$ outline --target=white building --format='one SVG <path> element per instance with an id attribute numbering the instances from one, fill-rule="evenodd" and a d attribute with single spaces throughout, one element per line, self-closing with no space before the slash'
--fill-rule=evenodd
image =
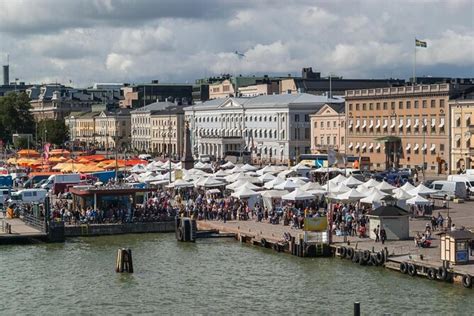
<path id="1" fill-rule="evenodd" d="M 248 150 L 252 151 L 252 158 L 258 161 L 278 163 L 285 163 L 290 159 L 294 159 L 301 154 L 310 153 L 310 114 L 317 112 L 326 102 L 345 102 L 341 99 L 329 99 L 324 96 L 318 96 L 307 94 L 289 94 L 285 95 L 269 95 L 250 98 L 231 98 L 211 100 L 198 105 L 190 106 L 185 108 L 185 116 L 191 127 L 193 147 L 196 155 L 212 155 L 218 158 L 224 158 L 230 153 L 241 153 Z"/>

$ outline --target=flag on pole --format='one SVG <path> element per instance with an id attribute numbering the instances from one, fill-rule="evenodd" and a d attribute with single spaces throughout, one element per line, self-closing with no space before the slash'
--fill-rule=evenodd
<path id="1" fill-rule="evenodd" d="M 422 47 L 427 48 L 427 43 L 426 41 L 422 41 L 417 39 L 415 39 L 415 46 L 418 47 Z"/>

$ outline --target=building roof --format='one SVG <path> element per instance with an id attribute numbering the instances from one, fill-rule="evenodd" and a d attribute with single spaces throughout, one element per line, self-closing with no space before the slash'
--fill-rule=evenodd
<path id="1" fill-rule="evenodd" d="M 456 240 L 461 239 L 474 239 L 474 234 L 468 230 L 454 230 L 456 231 L 441 232 L 437 235 L 447 234 L 446 235 L 451 237 Z"/>
<path id="2" fill-rule="evenodd" d="M 242 97 L 236 98 L 233 97 L 229 98 L 216 99 L 210 100 L 198 105 L 190 106 L 185 108 L 186 111 L 193 111 L 191 110 L 199 111 L 213 109 L 217 109 L 222 107 L 230 102 L 232 103 L 236 103 L 236 107 L 253 108 L 265 108 L 288 107 L 302 105 L 317 105 L 321 106 L 327 103 L 339 103 L 344 106 L 344 98 L 329 98 L 325 96 L 319 96 L 303 93 L 299 93 L 297 94 L 288 94 L 268 95 L 264 95 L 246 98 Z M 314 109 L 318 111 L 318 108 Z"/>
<path id="3" fill-rule="evenodd" d="M 381 87 L 390 87 L 396 85 L 401 85 L 405 83 L 405 80 L 393 79 L 351 79 L 331 78 L 331 89 L 334 91 L 349 90 Z M 314 79 L 294 78 L 297 89 L 299 89 L 303 92 L 309 93 L 312 91 L 329 91 L 329 78 Z"/>
<path id="4" fill-rule="evenodd" d="M 345 103 L 328 103 L 328 107 L 329 106 L 335 111 L 338 113 L 345 113 Z"/>
<path id="5" fill-rule="evenodd" d="M 139 108 L 135 110 L 131 111 L 131 114 L 150 113 L 151 115 L 168 114 L 183 114 L 184 112 L 184 106 L 171 102 L 167 101 L 163 101 L 165 102 L 155 102 L 143 107 Z"/>
<path id="6" fill-rule="evenodd" d="M 408 216 L 409 214 L 408 212 L 401 208 L 397 206 L 389 205 L 385 206 L 381 206 L 369 213 L 369 216 L 388 217 L 404 216 Z"/>

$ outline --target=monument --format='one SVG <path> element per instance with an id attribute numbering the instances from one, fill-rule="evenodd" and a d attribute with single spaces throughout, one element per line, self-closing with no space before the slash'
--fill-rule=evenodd
<path id="1" fill-rule="evenodd" d="M 190 133 L 189 124 L 186 120 L 185 125 L 184 150 L 182 160 L 182 168 L 186 170 L 192 169 L 194 166 L 194 159 L 192 154 L 191 145 L 191 137 Z"/>

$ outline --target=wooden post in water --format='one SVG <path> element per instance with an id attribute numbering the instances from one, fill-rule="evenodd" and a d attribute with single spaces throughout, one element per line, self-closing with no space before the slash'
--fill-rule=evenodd
<path id="1" fill-rule="evenodd" d="M 115 269 L 117 273 L 133 273 L 133 266 L 132 253 L 131 249 L 119 248 L 117 252 L 116 264 L 116 268 Z"/>
<path id="2" fill-rule="evenodd" d="M 354 316 L 360 316 L 360 302 L 355 302 L 354 305 Z"/>

